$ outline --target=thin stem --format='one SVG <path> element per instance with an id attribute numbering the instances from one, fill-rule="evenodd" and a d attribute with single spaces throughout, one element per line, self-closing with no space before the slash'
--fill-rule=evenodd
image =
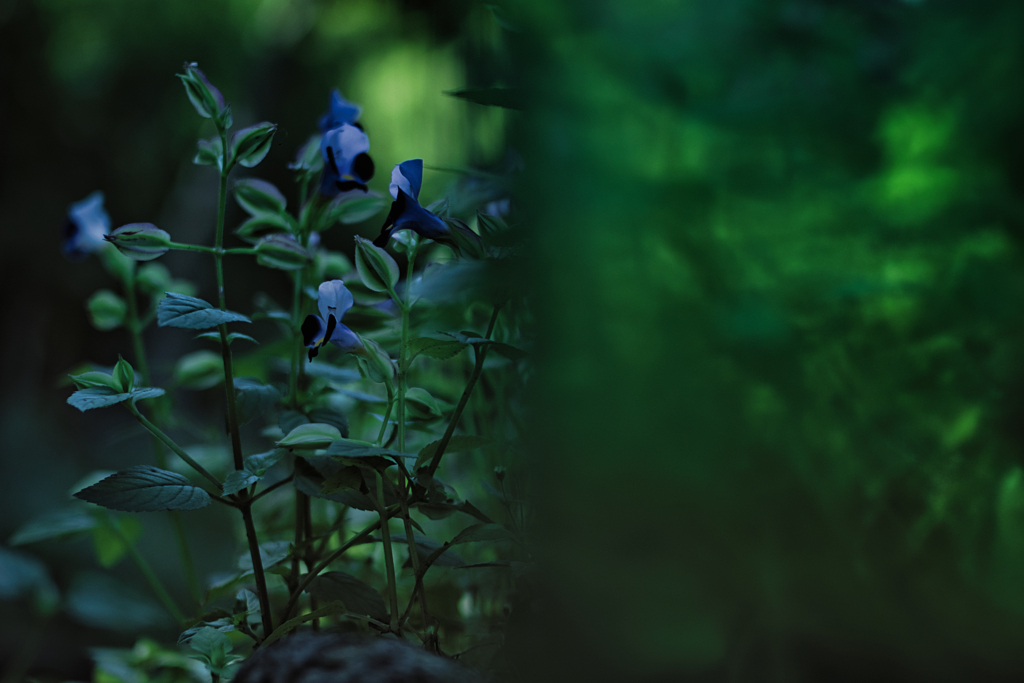
<path id="1" fill-rule="evenodd" d="M 239 507 L 242 515 L 253 568 L 257 591 L 257 596 L 260 602 L 262 623 L 264 631 L 264 638 L 268 637 L 273 631 L 273 622 L 266 580 L 262 565 L 259 546 L 252 514 L 251 503 Z"/>
<path id="2" fill-rule="evenodd" d="M 290 404 L 293 408 L 298 408 L 298 378 L 302 352 L 302 339 L 300 314 L 301 310 L 302 276 L 303 270 L 299 269 L 293 273 L 292 327 L 293 332 L 291 365 L 289 378 Z"/>
<path id="3" fill-rule="evenodd" d="M 386 429 L 394 403 L 393 389 L 390 383 L 385 383 L 388 395 L 388 402 L 380 430 L 376 441 L 377 445 L 381 445 L 386 432 Z"/>
<path id="4" fill-rule="evenodd" d="M 481 374 L 489 345 L 476 345 L 476 359 L 474 368 L 470 378 L 443 436 L 427 468 L 428 475 L 432 477 L 436 471 L 446 448 L 452 437 L 470 396 Z M 494 308 L 484 338 L 490 339 L 497 319 L 503 303 L 499 303 Z"/>
<path id="5" fill-rule="evenodd" d="M 404 526 L 410 554 L 410 559 L 414 572 L 417 577 L 412 596 L 410 596 L 410 604 L 415 598 L 415 594 L 419 594 L 424 627 L 428 629 L 430 621 L 425 592 L 419 574 L 420 569 L 419 554 L 415 542 L 414 532 L 404 491 L 400 497 L 400 501 Z M 406 488 L 411 492 L 411 482 L 403 469 L 403 475 L 407 484 Z M 407 613 L 402 618 L 400 625 L 404 623 Z"/>
<path id="6" fill-rule="evenodd" d="M 376 472 L 377 483 L 376 481 L 378 506 L 381 522 L 381 527 L 385 560 L 385 564 L 388 586 L 388 591 L 390 603 L 390 627 L 393 633 L 399 633 L 399 621 L 396 576 L 387 513 L 385 509 L 384 498 L 383 473 Z"/>
<path id="7" fill-rule="evenodd" d="M 217 479 L 198 463 L 162 431 L 140 413 L 132 401 L 124 401 L 124 404 L 140 423 L 171 450 L 200 474 L 209 480 L 218 490 L 222 490 L 222 484 Z"/>
<path id="8" fill-rule="evenodd" d="M 250 498 L 249 503 L 253 503 L 269 493 L 291 482 L 294 475 L 289 475 L 288 477 L 276 483 L 257 493 Z"/>
<path id="9" fill-rule="evenodd" d="M 116 519 L 110 513 L 105 513 L 108 525 L 124 546 L 127 552 L 137 566 L 156 596 L 171 615 L 180 625 L 187 620 L 174 602 L 160 580 L 124 533 Z"/>
<path id="10" fill-rule="evenodd" d="M 153 386 L 142 336 L 142 326 L 139 321 L 135 282 L 135 269 L 133 268 L 124 279 L 124 283 L 127 306 L 127 327 L 132 338 L 134 357 L 145 386 Z M 178 548 L 186 584 L 192 596 L 197 602 L 201 602 L 201 590 L 197 574 L 185 531 L 180 515 L 177 511 L 170 511 L 171 524 Z M 167 469 L 166 455 L 159 440 L 154 434 L 151 439 L 154 456 L 158 468 Z M 163 415 L 163 396 L 158 401 L 156 415 Z"/>
<path id="11" fill-rule="evenodd" d="M 170 242 L 168 246 L 171 250 L 191 251 L 195 252 L 212 253 L 216 254 L 220 253 L 218 249 L 202 245 L 197 245 L 184 243 Z"/>

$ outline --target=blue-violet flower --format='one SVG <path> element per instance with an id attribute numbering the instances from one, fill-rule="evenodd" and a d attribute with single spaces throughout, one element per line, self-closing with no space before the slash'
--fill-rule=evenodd
<path id="1" fill-rule="evenodd" d="M 337 127 L 329 130 L 323 136 L 321 142 L 321 152 L 324 162 L 320 191 L 324 196 L 334 196 L 341 192 L 356 189 L 367 191 L 367 182 L 373 177 L 375 170 L 374 164 L 368 153 L 369 147 L 369 139 L 365 132 L 355 125 L 344 123 Z"/>
<path id="2" fill-rule="evenodd" d="M 384 247 L 395 230 L 411 229 L 422 237 L 443 242 L 449 241 L 451 230 L 443 220 L 420 205 L 418 199 L 422 181 L 423 163 L 421 159 L 413 159 L 401 163 L 393 168 L 389 190 L 394 199 L 391 209 L 379 236 L 374 241 L 375 246 Z"/>
<path id="3" fill-rule="evenodd" d="M 65 256 L 72 260 L 80 260 L 104 246 L 104 238 L 110 231 L 110 219 L 103 206 L 104 194 L 97 190 L 82 200 L 71 205 L 63 226 L 62 250 Z"/>
<path id="4" fill-rule="evenodd" d="M 361 128 L 356 122 L 361 112 L 361 107 L 346 101 L 338 89 L 334 89 L 331 94 L 327 112 L 321 116 L 318 123 L 321 133 L 325 133 L 344 124 L 353 124 Z"/>
<path id="5" fill-rule="evenodd" d="M 347 352 L 356 351 L 363 348 L 363 344 L 352 330 L 340 323 L 341 318 L 353 306 L 353 297 L 341 280 L 330 280 L 321 284 L 318 289 L 318 306 L 320 315 L 308 315 L 301 326 L 304 345 L 309 348 L 308 357 L 310 361 L 317 356 L 321 347 L 328 341 Z"/>

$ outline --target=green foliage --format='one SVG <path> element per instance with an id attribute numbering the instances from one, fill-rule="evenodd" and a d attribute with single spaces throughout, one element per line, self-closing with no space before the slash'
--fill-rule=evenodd
<path id="1" fill-rule="evenodd" d="M 192 329 L 204 329 L 231 322 L 252 322 L 245 316 L 234 312 L 217 309 L 207 302 L 201 299 L 172 292 L 168 292 L 166 297 L 160 301 L 157 311 L 157 321 L 160 326 L 165 326 Z"/>
<path id="2" fill-rule="evenodd" d="M 131 512 L 139 512 L 165 510 L 193 510 L 209 505 L 211 500 L 208 494 L 202 489 L 193 485 L 183 476 L 147 465 L 137 465 L 112 475 L 93 485 L 73 494 L 78 498 L 110 509 Z"/>
<path id="3" fill-rule="evenodd" d="M 348 612 L 361 615 L 365 615 L 380 620 L 386 620 L 388 612 L 385 601 L 379 592 L 364 582 L 353 576 L 344 572 L 336 571 L 322 573 L 310 583 L 307 591 L 316 598 L 325 602 L 340 601 Z"/>

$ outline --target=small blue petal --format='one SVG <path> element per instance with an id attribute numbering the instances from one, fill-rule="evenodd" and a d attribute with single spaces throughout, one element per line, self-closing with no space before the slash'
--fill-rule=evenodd
<path id="1" fill-rule="evenodd" d="M 330 339 L 331 343 L 347 352 L 360 348 L 363 346 L 357 335 L 348 327 L 340 323 L 336 325 Z"/>
<path id="2" fill-rule="evenodd" d="M 409 196 L 418 201 L 418 197 L 421 189 L 423 165 L 422 159 L 413 159 L 401 163 L 393 169 L 391 182 L 389 186 L 389 190 L 393 198 L 397 199 L 399 189 L 405 191 Z"/>
<path id="3" fill-rule="evenodd" d="M 321 283 L 318 289 L 318 307 L 323 319 L 327 320 L 330 315 L 334 315 L 339 321 L 354 303 L 353 296 L 341 280 L 331 280 Z"/>
<path id="4" fill-rule="evenodd" d="M 82 200 L 71 205 L 63 229 L 62 251 L 70 259 L 78 260 L 104 246 L 104 236 L 108 234 L 110 229 L 110 219 L 103 206 L 104 196 L 102 192 L 97 191 Z"/>
<path id="5" fill-rule="evenodd" d="M 404 196 L 404 205 L 401 211 L 394 221 L 394 230 L 411 229 L 422 237 L 435 240 L 450 235 L 450 230 L 446 223 L 437 216 L 421 206 L 414 198 L 405 195 L 403 190 L 399 197 Z"/>
<path id="6" fill-rule="evenodd" d="M 352 124 L 357 120 L 361 112 L 361 108 L 345 100 L 338 89 L 334 89 L 330 96 L 328 112 L 321 116 L 318 123 L 321 131 L 325 133 L 344 124 Z"/>

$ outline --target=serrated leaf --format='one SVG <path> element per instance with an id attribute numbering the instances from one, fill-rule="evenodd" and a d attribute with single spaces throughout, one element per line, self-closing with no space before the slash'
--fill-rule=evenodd
<path id="1" fill-rule="evenodd" d="M 118 393 L 112 389 L 101 387 L 91 387 L 74 392 L 67 400 L 67 403 L 83 412 L 93 409 L 112 406 L 128 399 L 131 394 L 127 393 Z"/>
<path id="2" fill-rule="evenodd" d="M 110 509 L 131 512 L 199 509 L 210 504 L 211 498 L 204 490 L 189 483 L 186 478 L 178 474 L 146 465 L 140 465 L 118 472 L 85 489 L 74 494 L 78 498 Z"/>
<path id="3" fill-rule="evenodd" d="M 97 525 L 97 519 L 81 509 L 70 509 L 51 512 L 28 522 L 15 532 L 8 541 L 8 545 L 15 546 L 28 544 L 50 539 L 58 538 L 90 530 Z"/>
<path id="4" fill-rule="evenodd" d="M 318 423 L 300 424 L 291 430 L 283 439 L 277 442 L 277 447 L 293 449 L 306 449 L 325 448 L 334 441 L 341 439 L 340 431 L 332 425 Z"/>
<path id="5" fill-rule="evenodd" d="M 381 620 L 387 620 L 387 608 L 384 600 L 380 593 L 364 582 L 349 574 L 338 571 L 322 573 L 310 583 L 306 591 L 318 599 L 327 602 L 339 601 L 343 603 L 347 611 L 356 614 L 365 615 Z"/>
<path id="6" fill-rule="evenodd" d="M 242 333 L 232 332 L 227 335 L 228 344 L 230 344 L 237 339 L 243 339 L 249 341 L 258 345 L 260 343 L 251 336 Z M 196 335 L 195 339 L 206 339 L 220 343 L 220 336 L 219 332 L 207 332 Z"/>
<path id="7" fill-rule="evenodd" d="M 223 666 L 232 647 L 230 639 L 223 633 L 217 629 L 207 626 L 198 630 L 188 641 L 190 647 L 204 656 L 213 667 L 218 668 Z"/>
<path id="8" fill-rule="evenodd" d="M 478 436 L 472 435 L 453 435 L 445 449 L 445 453 L 461 452 L 476 449 L 488 444 L 488 440 Z M 432 459 L 441 440 L 437 440 L 429 443 L 420 450 L 414 468 L 416 470 L 427 465 Z"/>
<path id="9" fill-rule="evenodd" d="M 281 393 L 276 387 L 264 384 L 252 378 L 239 378 L 234 381 L 236 393 L 236 407 L 239 424 L 246 424 L 273 407 L 281 399 Z"/>
<path id="10" fill-rule="evenodd" d="M 251 473 L 244 470 L 236 470 L 229 473 L 222 484 L 222 491 L 224 495 L 231 495 L 257 482 L 259 478 Z"/>
<path id="11" fill-rule="evenodd" d="M 158 305 L 157 317 L 158 325 L 190 329 L 204 329 L 231 322 L 251 322 L 249 318 L 236 312 L 219 310 L 204 300 L 172 292 L 168 292 Z"/>
<path id="12" fill-rule="evenodd" d="M 139 400 L 154 398 L 164 395 L 165 391 L 160 388 L 151 387 L 147 388 L 140 388 L 128 393 L 133 403 Z"/>
<path id="13" fill-rule="evenodd" d="M 502 541 L 515 540 L 513 535 L 504 527 L 498 524 L 478 524 L 466 528 L 457 535 L 448 545 L 452 546 L 464 543 L 487 541 Z"/>
<path id="14" fill-rule="evenodd" d="M 408 346 L 410 361 L 418 355 L 423 355 L 440 360 L 446 360 L 451 358 L 458 354 L 465 346 L 463 342 L 451 339 L 438 339 L 426 337 L 421 337 L 410 341 Z"/>
<path id="15" fill-rule="evenodd" d="M 288 558 L 290 554 L 290 542 L 286 541 L 274 541 L 260 544 L 259 548 L 261 563 L 266 571 L 278 565 Z M 238 567 L 242 572 L 244 577 L 253 573 L 253 567 L 250 553 L 247 551 L 239 557 L 238 563 Z"/>
<path id="16" fill-rule="evenodd" d="M 261 480 L 267 471 L 287 454 L 287 449 L 275 449 L 264 453 L 256 454 L 245 458 L 242 470 L 231 471 L 227 476 L 223 485 L 223 491 L 226 496 L 237 492 L 244 488 Z"/>
<path id="17" fill-rule="evenodd" d="M 181 633 L 176 644 L 181 645 L 186 643 L 190 640 L 201 630 L 208 627 L 224 633 L 230 632 L 236 630 L 234 623 L 230 617 L 224 617 L 211 621 L 204 621 L 188 629 Z"/>
<path id="18" fill-rule="evenodd" d="M 412 458 L 416 455 L 377 446 L 369 442 L 339 438 L 332 442 L 327 448 L 326 454 L 330 456 L 353 458 L 378 457 L 397 457 Z"/>

